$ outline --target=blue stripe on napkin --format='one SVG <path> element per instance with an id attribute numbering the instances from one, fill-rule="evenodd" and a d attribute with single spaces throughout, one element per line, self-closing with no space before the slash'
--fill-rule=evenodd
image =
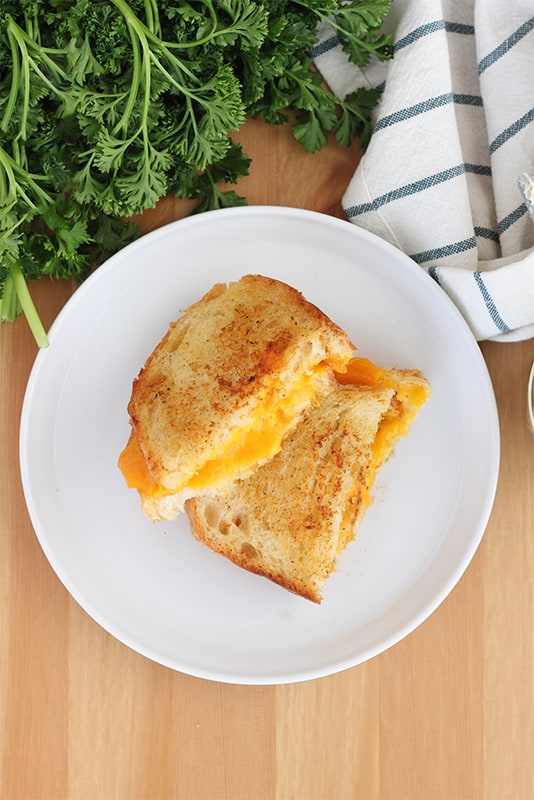
<path id="1" fill-rule="evenodd" d="M 473 236 L 463 240 L 417 253 L 409 254 L 409 257 L 417 263 L 420 264 L 424 262 L 443 258 L 466 251 L 470 249 L 476 248 L 476 238 Z"/>
<path id="2" fill-rule="evenodd" d="M 432 265 L 427 268 L 427 271 L 430 276 L 437 284 L 441 286 L 441 283 L 437 268 L 433 265 Z"/>
<path id="3" fill-rule="evenodd" d="M 509 214 L 502 220 L 498 224 L 499 235 L 503 233 L 510 228 L 513 224 L 519 220 L 527 213 L 527 209 L 526 204 L 522 203 L 513 211 Z"/>
<path id="4" fill-rule="evenodd" d="M 504 321 L 499 313 L 495 303 L 484 281 L 480 272 L 476 270 L 473 274 L 474 279 L 484 300 L 484 302 L 492 320 L 501 333 L 506 333 L 510 332 L 510 328 Z"/>
<path id="5" fill-rule="evenodd" d="M 485 283 L 480 271 L 474 271 L 472 276 L 479 291 L 483 299 L 486 308 L 491 319 L 497 330 L 501 333 L 509 333 L 511 329 L 503 319 L 498 310 L 495 302 Z M 429 276 L 440 286 L 442 286 L 442 282 L 440 277 L 438 268 L 433 264 L 425 269 Z"/>
<path id="6" fill-rule="evenodd" d="M 474 35 L 474 26 L 451 22 L 442 19 L 438 19 L 420 26 L 396 42 L 394 46 L 394 52 L 412 44 L 425 36 L 436 32 L 442 30 L 453 33 L 468 35 Z"/>
<path id="7" fill-rule="evenodd" d="M 534 30 L 534 16 L 524 23 L 512 34 L 503 42 L 496 47 L 493 51 L 480 60 L 478 67 L 478 71 L 480 75 L 493 64 L 512 49 L 517 43 L 527 35 Z"/>
<path id="8" fill-rule="evenodd" d="M 412 118 L 421 114 L 444 106 L 452 103 L 462 105 L 476 106 L 480 107 L 484 104 L 481 95 L 473 95 L 457 93 L 446 93 L 428 99 L 411 106 L 401 109 L 394 113 L 385 116 L 379 119 L 374 128 L 374 132 L 384 128 Z"/>
<path id="9" fill-rule="evenodd" d="M 509 126 L 496 137 L 493 140 L 490 144 L 490 154 L 492 154 L 531 122 L 534 121 L 534 108 L 532 108 L 528 111 L 517 120 Z"/>
<path id="10" fill-rule="evenodd" d="M 467 173 L 491 176 L 491 167 L 484 165 L 462 163 L 422 179 L 397 188 L 375 198 L 371 201 L 366 203 L 355 205 L 345 209 L 346 214 L 350 219 L 372 211 L 397 200 L 423 191 L 446 181 L 450 180 Z"/>
<path id="11" fill-rule="evenodd" d="M 322 41 L 318 43 L 312 48 L 311 53 L 311 57 L 314 59 L 336 48 L 341 44 L 339 39 L 337 35 L 333 35 Z"/>
<path id="12" fill-rule="evenodd" d="M 498 244 L 500 241 L 500 237 L 498 232 L 486 227 L 482 226 L 474 226 L 474 230 L 475 236 L 480 238 L 489 240 L 494 242 Z"/>

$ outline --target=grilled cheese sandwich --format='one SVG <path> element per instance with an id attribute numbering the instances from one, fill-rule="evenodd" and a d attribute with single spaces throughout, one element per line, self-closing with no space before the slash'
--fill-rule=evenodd
<path id="1" fill-rule="evenodd" d="M 211 549 L 250 571 L 257 573 L 314 602 L 321 603 L 326 578 L 335 570 L 339 554 L 352 539 L 371 501 L 376 474 L 391 455 L 398 440 L 406 435 L 430 393 L 430 386 L 420 371 L 382 368 L 367 359 L 354 356 L 354 346 L 344 331 L 294 289 L 281 282 L 250 274 L 231 284 L 218 284 L 174 322 L 134 380 L 128 409 L 131 427 L 129 439 L 118 460 L 127 485 L 138 491 L 143 511 L 149 519 L 173 519 L 185 509 L 194 535 Z"/>

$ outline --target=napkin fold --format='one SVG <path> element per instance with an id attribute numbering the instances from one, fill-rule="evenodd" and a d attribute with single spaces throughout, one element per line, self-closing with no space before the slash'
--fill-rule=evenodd
<path id="1" fill-rule="evenodd" d="M 350 63 L 330 25 L 320 25 L 318 42 L 313 54 L 315 64 L 332 90 L 342 98 L 362 85 L 380 90 L 372 138 L 341 201 L 348 219 L 395 245 L 420 265 L 448 294 L 464 316 L 476 339 L 516 340 L 534 337 L 534 222 L 530 216 L 525 177 L 534 173 L 534 6 L 531 0 L 394 0 L 384 28 L 393 35 L 394 54 L 390 62 L 373 61 L 363 70 Z"/>

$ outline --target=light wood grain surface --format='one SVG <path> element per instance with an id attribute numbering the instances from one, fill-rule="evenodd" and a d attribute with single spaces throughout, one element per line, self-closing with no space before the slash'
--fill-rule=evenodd
<path id="1" fill-rule="evenodd" d="M 362 665 L 330 677 L 288 686 L 253 687 L 218 684 L 176 673 L 128 649 L 100 628 L 69 596 L 44 557 L 27 516 L 18 471 L 18 428 L 23 392 L 37 350 L 22 318 L 0 332 L 0 471 L 2 484 L 0 512 L 0 800 L 402 800 L 534 800 L 534 436 L 529 432 L 525 405 L 527 376 L 534 357 L 534 340 L 512 344 L 482 343 L 482 348 L 496 391 L 502 434 L 502 462 L 495 505 L 485 536 L 469 568 L 451 594 L 427 621 L 395 647 Z M 304 155 L 286 131 L 250 122 L 239 135 L 253 161 L 251 173 L 239 186 L 252 204 L 292 205 L 343 216 L 339 202 L 360 155 L 357 146 L 347 151 L 332 144 L 315 156 Z M 33 293 L 45 324 L 50 324 L 75 287 L 42 280 Z M 185 214 L 189 204 L 168 200 L 142 220 L 146 230 Z"/>

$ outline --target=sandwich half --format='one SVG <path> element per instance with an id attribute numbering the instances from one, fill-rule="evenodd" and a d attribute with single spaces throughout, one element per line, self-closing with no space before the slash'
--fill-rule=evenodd
<path id="1" fill-rule="evenodd" d="M 318 406 L 310 408 L 285 440 L 282 450 L 272 459 L 259 467 L 248 477 L 234 481 L 222 490 L 208 490 L 185 504 L 193 535 L 208 547 L 246 570 L 258 574 L 315 603 L 321 603 L 325 582 L 335 569 L 339 553 L 351 542 L 371 500 L 371 491 L 377 472 L 391 454 L 397 441 L 407 433 L 419 410 L 431 393 L 425 377 L 416 371 L 382 370 L 364 359 L 355 359 L 349 367 L 345 381 L 325 397 Z"/>
<path id="2" fill-rule="evenodd" d="M 216 285 L 198 302 L 193 305 L 175 322 L 147 360 L 133 384 L 128 410 L 132 435 L 118 460 L 127 485 L 138 490 L 145 515 L 151 519 L 174 519 L 189 498 L 208 488 L 217 488 L 250 473 L 256 466 L 273 457 L 280 449 L 282 441 L 304 413 L 337 386 L 334 371 L 343 372 L 355 349 L 346 333 L 298 291 L 282 282 L 258 275 L 247 275 L 234 283 Z"/>

